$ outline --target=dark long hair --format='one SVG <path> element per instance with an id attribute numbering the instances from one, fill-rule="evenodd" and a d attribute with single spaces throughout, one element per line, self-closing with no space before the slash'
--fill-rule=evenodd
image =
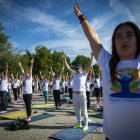
<path id="1" fill-rule="evenodd" d="M 125 25 L 130 26 L 134 31 L 136 38 L 137 49 L 136 51 L 135 58 L 137 58 L 137 57 L 140 53 L 140 31 L 137 25 L 132 22 L 128 21 L 120 24 L 116 27 L 112 36 L 112 58 L 111 58 L 109 63 L 110 71 L 111 80 L 112 84 L 116 79 L 115 70 L 116 69 L 118 62 L 119 64 L 120 59 L 117 53 L 116 48 L 115 42 L 116 34 L 117 30 L 121 27 Z"/>

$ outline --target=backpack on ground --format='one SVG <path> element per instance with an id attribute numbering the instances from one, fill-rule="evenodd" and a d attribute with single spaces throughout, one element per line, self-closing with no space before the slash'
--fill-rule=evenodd
<path id="1" fill-rule="evenodd" d="M 29 128 L 29 124 L 27 120 L 18 118 L 18 120 L 17 121 L 12 123 L 10 126 L 10 130 L 13 131 L 25 129 L 28 130 Z"/>

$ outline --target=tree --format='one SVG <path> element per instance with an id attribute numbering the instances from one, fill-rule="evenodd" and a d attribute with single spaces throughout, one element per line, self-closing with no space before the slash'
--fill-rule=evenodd
<path id="1" fill-rule="evenodd" d="M 12 51 L 13 48 L 11 43 L 9 43 L 8 38 L 9 40 L 9 36 L 5 34 L 3 30 L 4 30 L 4 28 L 1 22 L 0 25 L 0 72 L 1 72 L 5 70 L 5 66 L 8 62 L 9 65 L 9 63 L 12 64 L 11 61 L 12 63 L 11 59 L 12 61 L 14 57 Z"/>
<path id="2" fill-rule="evenodd" d="M 52 62 L 52 67 L 54 71 L 56 74 L 60 74 L 62 70 L 63 66 L 63 62 L 62 58 L 63 52 L 59 52 L 55 51 L 52 53 L 52 60 L 53 64 Z"/>
<path id="3" fill-rule="evenodd" d="M 47 47 L 43 45 L 40 45 L 36 47 L 35 50 L 34 61 L 35 59 L 34 64 L 33 73 L 38 74 L 39 74 L 40 71 L 43 72 L 41 73 L 47 75 L 52 63 L 51 56 L 51 50 L 47 49 Z"/>
<path id="4" fill-rule="evenodd" d="M 98 64 L 96 64 L 93 66 L 94 72 L 94 73 L 100 75 L 100 68 Z"/>
<path id="5" fill-rule="evenodd" d="M 90 58 L 83 55 L 78 55 L 72 63 L 73 67 L 78 63 L 82 64 L 83 69 L 86 69 L 87 65 L 88 66 L 90 59 Z"/>

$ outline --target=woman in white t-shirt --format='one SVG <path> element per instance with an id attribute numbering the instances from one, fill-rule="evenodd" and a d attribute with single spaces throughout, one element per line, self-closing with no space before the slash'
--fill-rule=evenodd
<path id="1" fill-rule="evenodd" d="M 41 72 L 40 74 L 41 82 L 43 93 L 44 98 L 46 106 L 48 103 L 48 87 L 49 83 L 47 77 L 48 76 L 43 75 L 45 76 L 41 75 Z"/>
<path id="2" fill-rule="evenodd" d="M 6 71 L 1 73 L 0 80 L 0 91 L 1 103 L 1 107 L 2 111 L 1 109 L 0 113 L 6 113 L 7 111 L 7 98 L 8 84 L 8 63 L 6 66 Z"/>
<path id="3" fill-rule="evenodd" d="M 61 94 L 65 94 L 65 83 L 64 76 L 62 76 L 62 78 L 60 82 L 60 86 L 61 90 L 60 89 Z"/>
<path id="4" fill-rule="evenodd" d="M 8 92 L 9 102 L 12 103 L 13 103 L 12 98 L 12 94 L 11 96 L 12 92 L 12 79 L 10 78 L 8 78 L 8 88 L 7 86 Z"/>
<path id="5" fill-rule="evenodd" d="M 55 109 L 61 109 L 61 105 L 60 94 L 60 78 L 61 80 L 60 76 L 56 75 L 54 78 L 53 83 L 53 95 L 55 103 Z"/>
<path id="6" fill-rule="evenodd" d="M 27 121 L 30 121 L 31 119 L 31 115 L 32 111 L 31 107 L 32 93 L 32 71 L 33 67 L 34 59 L 31 60 L 31 65 L 29 71 L 27 71 L 25 72 L 20 62 L 19 61 L 19 65 L 23 74 L 24 74 L 23 77 L 23 99 L 26 107 Z"/>
<path id="7" fill-rule="evenodd" d="M 100 78 L 98 74 L 95 74 L 93 81 L 94 87 L 94 92 L 96 97 L 97 105 L 98 109 L 99 107 L 99 105 L 101 100 L 101 96 L 100 83 Z"/>
<path id="8" fill-rule="evenodd" d="M 75 12 L 81 23 L 84 31 L 88 39 L 95 58 L 100 66 L 102 72 L 103 86 L 103 90 L 104 96 L 103 94 L 104 108 L 104 122 L 103 127 L 104 133 L 106 137 L 106 140 L 140 140 L 140 108 L 139 110 L 140 102 L 140 30 L 137 25 L 129 21 L 119 24 L 115 29 L 112 36 L 112 55 L 104 49 L 98 35 L 89 23 L 86 18 L 81 12 L 77 4 L 75 4 L 74 8 Z"/>
<path id="9" fill-rule="evenodd" d="M 72 75 L 69 75 L 67 85 L 70 98 L 70 99 L 69 103 L 73 103 L 73 79 Z"/>
<path id="10" fill-rule="evenodd" d="M 17 103 L 18 95 L 18 87 L 20 86 L 18 80 L 16 76 L 15 78 L 13 74 L 11 74 L 13 82 L 12 80 L 12 88 L 14 96 L 14 102 Z"/>
<path id="11" fill-rule="evenodd" d="M 91 83 L 91 78 L 89 74 L 88 75 L 86 81 L 86 90 L 87 104 L 87 109 L 90 109 L 90 95 L 91 87 L 90 89 Z"/>

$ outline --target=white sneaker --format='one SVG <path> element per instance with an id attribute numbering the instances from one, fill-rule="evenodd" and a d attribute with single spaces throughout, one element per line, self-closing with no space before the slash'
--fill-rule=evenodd
<path id="1" fill-rule="evenodd" d="M 92 122 L 92 120 L 90 119 L 88 119 L 88 122 Z"/>
<path id="2" fill-rule="evenodd" d="M 60 107 L 57 108 L 58 110 L 62 110 L 62 108 Z"/>
<path id="3" fill-rule="evenodd" d="M 7 112 L 8 111 L 1 111 L 0 113 L 3 114 Z"/>
<path id="4" fill-rule="evenodd" d="M 28 118 L 27 116 L 27 121 L 31 121 L 31 116 L 29 116 Z"/>

